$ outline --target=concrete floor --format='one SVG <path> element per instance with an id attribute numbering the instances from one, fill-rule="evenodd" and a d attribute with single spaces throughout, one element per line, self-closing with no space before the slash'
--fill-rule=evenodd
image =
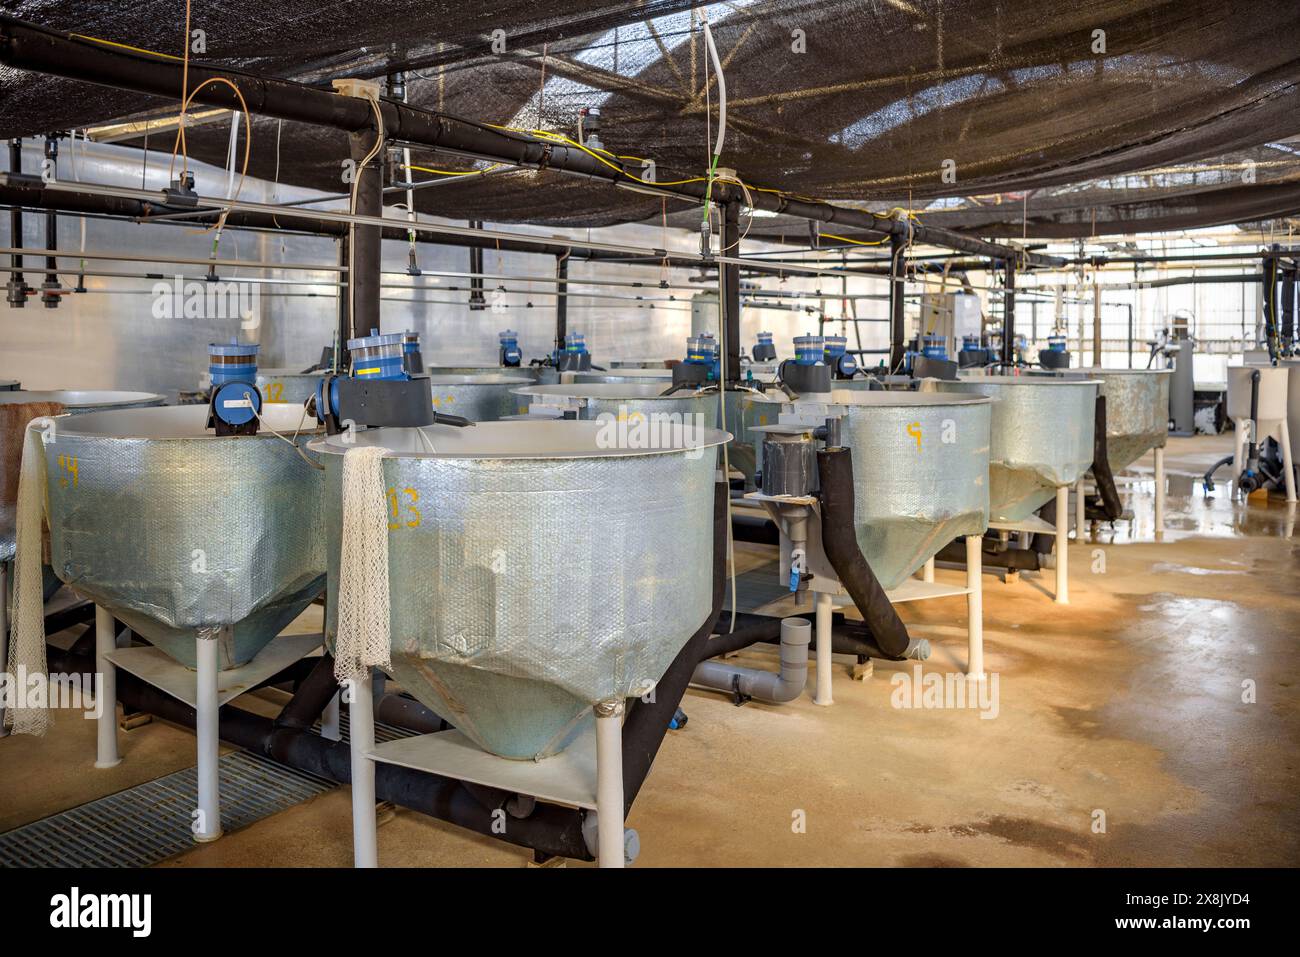
<path id="1" fill-rule="evenodd" d="M 1300 547 L 1291 536 L 1296 510 L 1276 501 L 1233 502 L 1226 482 L 1207 500 L 1196 476 L 1231 447 L 1227 436 L 1171 440 L 1166 461 L 1170 487 L 1164 542 L 1153 542 L 1150 456 L 1131 470 L 1140 480 L 1120 490 L 1136 517 L 1071 548 L 1071 605 L 1052 604 L 1050 571 L 1006 585 L 990 573 L 984 579 L 986 669 L 997 676 L 997 716 L 986 720 L 977 709 L 893 708 L 894 675 L 911 673 L 916 664 L 876 663 L 872 678 L 852 681 L 848 659 L 836 660 L 833 707 L 815 707 L 808 695 L 785 707 L 734 706 L 722 695 L 692 690 L 683 703 L 691 723 L 668 737 L 629 820 L 643 840 L 639 866 L 786 865 L 1020 866 L 1025 865 L 1297 865 L 1300 861 L 1296 623 L 1300 618 Z M 110 771 L 93 771 L 93 724 L 62 713 L 46 740 L 0 740 L 0 831 L 192 763 L 192 735 L 159 722 L 123 735 L 124 763 Z M 345 865 L 351 862 L 349 791 L 343 787 L 167 862 L 169 866 Z M 387 813 L 379 830 L 381 864 L 408 866 L 521 866 L 529 855 L 405 810 Z M 965 662 L 965 599 L 953 598 L 900 606 L 910 628 L 935 646 L 924 673 L 960 671 Z M 775 549 L 737 545 L 740 571 L 769 568 Z M 735 662 L 775 667 L 775 652 L 765 649 L 743 653 Z M 960 583 L 965 573 L 940 567 L 937 580 Z M 1246 682 L 1254 683 L 1255 704 L 1242 701 Z"/>

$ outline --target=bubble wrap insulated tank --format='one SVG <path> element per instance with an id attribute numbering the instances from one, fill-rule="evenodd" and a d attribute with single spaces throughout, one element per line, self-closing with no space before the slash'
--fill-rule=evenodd
<path id="1" fill-rule="evenodd" d="M 926 380 L 923 388 L 942 393 L 982 394 L 995 399 L 991 415 L 990 472 L 990 514 L 993 521 L 1021 521 L 1053 498 L 1057 486 L 1072 485 L 1092 465 L 1097 381 L 1021 376 L 985 376 L 956 381 Z"/>
<path id="2" fill-rule="evenodd" d="M 470 428 L 381 429 L 361 432 L 356 440 L 394 450 L 383 461 L 391 515 L 388 538 L 392 675 L 404 688 L 486 750 L 525 760 L 558 752 L 571 740 L 598 700 L 643 694 L 659 678 L 711 610 L 712 517 L 716 448 L 727 436 L 709 430 L 703 449 L 661 447 L 640 452 L 602 446 L 603 425 L 576 421 L 514 421 L 481 424 Z M 343 443 L 334 438 L 315 444 L 327 466 L 326 503 L 331 583 L 339 581 Z M 326 637 L 332 646 L 337 627 L 336 586 L 330 586 Z M 421 432 L 438 452 L 428 454 Z"/>
<path id="3" fill-rule="evenodd" d="M 1101 394 L 1107 399 L 1107 455 L 1112 471 L 1117 472 L 1130 465 L 1150 449 L 1165 446 L 1168 437 L 1169 393 L 1172 370 L 1142 370 L 1086 368 L 1070 371 L 1070 378 L 1085 377 L 1101 381 Z"/>
<path id="4" fill-rule="evenodd" d="M 207 407 L 196 405 L 90 413 L 57 419 L 53 440 L 45 446 L 52 566 L 61 580 L 108 610 L 144 638 L 186 666 L 195 667 L 195 629 L 234 625 L 233 634 L 222 638 L 219 666 L 224 669 L 249 661 L 310 603 L 324 585 L 325 559 L 320 500 L 323 472 L 308 465 L 289 444 L 264 429 L 258 436 L 218 437 L 205 429 Z M 267 405 L 263 416 L 277 432 L 291 436 L 301 419 L 300 408 Z"/>
<path id="5" fill-rule="evenodd" d="M 991 400 L 983 397 L 901 392 L 833 391 L 833 401 L 846 412 L 841 431 L 842 442 L 852 450 L 855 494 L 855 524 L 859 546 L 880 583 L 886 590 L 895 588 L 954 538 L 986 531 L 989 521 L 988 482 Z"/>

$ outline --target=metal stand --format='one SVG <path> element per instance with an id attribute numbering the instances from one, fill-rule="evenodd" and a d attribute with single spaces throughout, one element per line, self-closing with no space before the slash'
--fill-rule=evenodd
<path id="1" fill-rule="evenodd" d="M 935 559 L 932 555 L 924 564 L 922 568 L 922 581 L 928 583 L 933 583 L 935 580 Z"/>
<path id="2" fill-rule="evenodd" d="M 577 735 L 569 746 L 554 756 L 532 761 L 509 759 L 485 752 L 456 729 L 376 743 L 374 737 L 373 686 L 369 677 L 352 687 L 350 742 L 352 777 L 354 863 L 356 867 L 377 867 L 377 830 L 374 783 L 376 763 L 386 763 L 594 812 L 595 839 L 588 835 L 588 847 L 596 853 L 599 867 L 621 868 L 637 852 L 636 834 L 625 829 L 622 750 L 622 724 L 625 708 L 621 698 L 602 701 L 593 706 L 595 720 Z"/>
<path id="3" fill-rule="evenodd" d="M 1084 488 L 1084 480 L 1081 476 L 1074 486 L 1075 498 L 1075 540 L 1080 543 L 1084 541 L 1087 527 L 1086 512 L 1086 498 Z"/>
<path id="4" fill-rule="evenodd" d="M 1056 522 L 1052 525 L 1036 515 L 1031 515 L 1022 520 L 1011 522 L 992 521 L 989 527 L 1004 534 L 1011 532 L 1054 535 L 1056 547 L 1056 578 L 1054 599 L 1056 603 L 1068 604 L 1068 553 L 1070 518 L 1069 498 L 1070 486 L 1059 486 L 1056 491 Z"/>
<path id="5" fill-rule="evenodd" d="M 110 767 L 118 763 L 116 701 L 116 669 L 121 668 L 195 709 L 197 776 L 197 810 L 192 828 L 195 841 L 211 842 L 222 836 L 219 790 L 219 707 L 322 647 L 322 635 L 314 634 L 282 636 L 270 642 L 258 655 L 244 665 L 224 671 L 219 670 L 220 648 L 234 626 L 211 630 L 195 637 L 196 669 L 191 670 L 153 646 L 117 648 L 112 614 L 96 607 L 96 668 L 103 705 L 99 720 L 96 767 Z"/>
<path id="6" fill-rule="evenodd" d="M 117 716 L 116 669 L 110 657 L 117 648 L 113 615 L 97 604 L 95 611 L 95 656 L 97 677 L 96 705 L 100 713 L 97 723 L 97 754 L 94 766 L 101 769 L 114 767 L 121 762 L 117 741 Z"/>

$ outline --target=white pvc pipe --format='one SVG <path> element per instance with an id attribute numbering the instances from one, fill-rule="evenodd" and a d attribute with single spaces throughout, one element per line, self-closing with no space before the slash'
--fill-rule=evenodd
<path id="1" fill-rule="evenodd" d="M 816 688 L 813 701 L 814 705 L 829 706 L 833 704 L 832 687 L 832 629 L 833 607 L 831 594 L 822 592 L 816 592 L 815 607 L 816 645 Z"/>
<path id="2" fill-rule="evenodd" d="M 1164 447 L 1157 447 L 1155 451 L 1155 536 L 1157 540 L 1163 537 L 1164 529 L 1165 494 L 1164 453 Z"/>
<path id="3" fill-rule="evenodd" d="M 373 687 L 369 669 L 365 669 L 364 675 L 353 679 L 349 704 L 354 858 L 354 868 L 377 868 L 377 826 L 375 806 L 375 765 L 369 754 L 375 743 L 374 736 Z"/>
<path id="4" fill-rule="evenodd" d="M 1280 443 L 1284 467 L 1284 478 L 1286 490 L 1286 502 L 1291 503 L 1297 502 L 1297 494 L 1293 459 L 1291 449 L 1289 427 L 1288 423 L 1285 419 L 1280 422 Z"/>
<path id="5" fill-rule="evenodd" d="M 110 612 L 97 605 L 95 609 L 95 666 L 97 675 L 96 704 L 100 714 L 97 724 L 97 755 L 94 767 L 99 768 L 112 768 L 121 762 L 117 742 L 116 686 L 116 669 L 106 656 L 115 649 L 115 622 Z"/>
<path id="6" fill-rule="evenodd" d="M 1056 503 L 1056 523 L 1055 527 L 1056 553 L 1056 586 L 1055 603 L 1069 604 L 1068 587 L 1068 570 L 1069 490 L 1068 486 L 1061 486 L 1057 488 Z"/>
<path id="7" fill-rule="evenodd" d="M 598 866 L 602 868 L 621 868 L 625 865 L 623 765 L 621 736 L 624 703 L 616 699 L 601 702 L 595 706 L 597 765 L 597 824 Z"/>
<path id="8" fill-rule="evenodd" d="M 220 640 L 218 634 L 196 637 L 197 676 L 196 705 L 198 814 L 193 827 L 195 841 L 210 842 L 221 836 L 218 765 L 219 759 L 219 723 L 218 680 Z"/>
<path id="9" fill-rule="evenodd" d="M 966 553 L 968 600 L 968 662 L 967 675 L 979 679 L 984 677 L 983 654 L 982 592 L 982 535 L 971 535 L 966 537 Z"/>
<path id="10" fill-rule="evenodd" d="M 922 581 L 928 583 L 933 583 L 935 579 L 935 559 L 933 556 L 924 563 L 922 571 Z"/>

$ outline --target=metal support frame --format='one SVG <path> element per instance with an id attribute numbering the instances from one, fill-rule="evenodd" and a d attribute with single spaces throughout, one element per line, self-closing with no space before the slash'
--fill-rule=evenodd
<path id="1" fill-rule="evenodd" d="M 968 655 L 967 676 L 981 681 L 985 676 L 983 654 L 982 575 L 982 534 L 966 536 L 968 617 Z"/>
<path id="2" fill-rule="evenodd" d="M 12 308 L 21 308 L 26 306 L 27 287 L 22 269 L 24 264 L 24 258 L 20 253 L 11 254 L 12 273 L 6 287 L 8 305 Z M 20 206 L 15 205 L 9 209 L 10 227 L 10 246 L 18 250 L 24 246 L 23 212 Z M 20 174 L 22 170 L 22 142 L 20 138 L 13 138 L 9 144 L 9 168 L 11 173 Z"/>
<path id="3" fill-rule="evenodd" d="M 833 598 L 829 592 L 815 591 L 816 664 L 816 683 L 813 704 L 821 706 L 829 706 L 833 704 L 832 682 L 833 654 L 832 632 L 833 614 Z"/>
<path id="4" fill-rule="evenodd" d="M 197 663 L 196 676 L 196 700 L 197 808 L 192 830 L 196 841 L 202 843 L 215 841 L 222 835 L 218 764 L 220 752 L 218 684 L 220 637 L 227 629 L 213 633 L 201 631 L 195 638 Z"/>
<path id="5" fill-rule="evenodd" d="M 471 274 L 470 284 L 469 307 L 471 311 L 483 311 L 486 307 L 486 301 L 484 293 L 484 284 L 482 276 L 484 269 L 484 251 L 482 246 L 474 246 L 469 249 L 469 270 Z M 469 221 L 469 227 L 481 230 L 484 224 L 480 221 Z"/>

